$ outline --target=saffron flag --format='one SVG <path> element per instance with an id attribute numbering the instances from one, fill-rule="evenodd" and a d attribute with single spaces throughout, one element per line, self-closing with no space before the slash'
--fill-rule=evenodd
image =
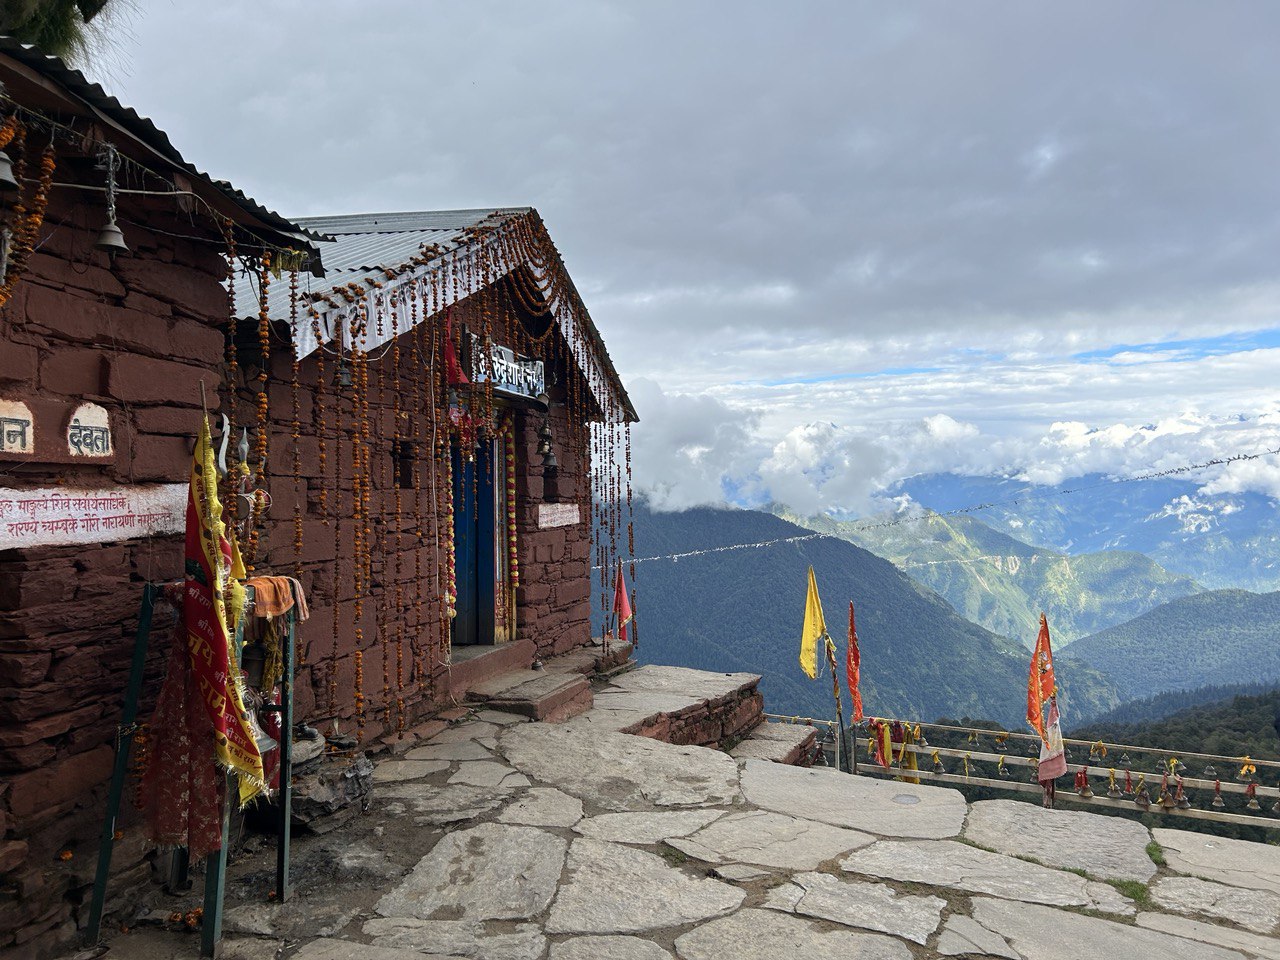
<path id="1" fill-rule="evenodd" d="M 229 637 L 227 604 L 228 580 L 236 554 L 226 535 L 219 498 L 213 448 L 207 418 L 202 423 L 193 458 L 186 518 L 185 577 L 183 620 L 196 690 L 214 730 L 216 764 L 239 775 L 242 801 L 264 787 L 262 760 L 241 695 L 241 680 Z"/>
<path id="2" fill-rule="evenodd" d="M 613 607 L 613 612 L 616 619 L 618 638 L 624 641 L 628 639 L 627 628 L 633 618 L 633 613 L 626 588 L 622 564 L 619 560 L 615 584 L 615 593 Z"/>
<path id="3" fill-rule="evenodd" d="M 813 567 L 810 565 L 808 572 L 808 585 L 799 659 L 799 663 L 807 676 L 811 679 L 815 679 L 817 675 L 816 648 L 818 639 L 824 637 L 827 633 Z"/>
<path id="4" fill-rule="evenodd" d="M 860 653 L 856 631 L 854 611 L 854 604 L 850 600 L 849 611 L 848 642 L 846 660 L 846 671 L 847 683 L 851 696 L 853 713 L 851 722 L 856 724 L 863 719 L 863 708 L 859 685 L 860 679 Z"/>
<path id="5" fill-rule="evenodd" d="M 1054 671 L 1049 630 L 1046 617 L 1042 612 L 1039 631 L 1030 666 L 1027 699 L 1027 719 L 1029 724 L 1039 735 L 1042 741 L 1047 742 L 1048 736 L 1045 726 L 1044 715 L 1044 705 L 1056 691 L 1056 681 Z"/>

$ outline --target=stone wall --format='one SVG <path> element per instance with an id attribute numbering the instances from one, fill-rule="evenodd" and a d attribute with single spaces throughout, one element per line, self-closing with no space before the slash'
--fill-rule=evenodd
<path id="1" fill-rule="evenodd" d="M 731 746 L 750 732 L 763 721 L 764 700 L 757 688 L 760 678 L 756 677 L 725 694 L 704 700 L 677 711 L 655 715 L 621 731 L 680 745 L 694 745 L 720 748 Z"/>
<path id="2" fill-rule="evenodd" d="M 0 553 L 0 956 L 45 956 L 69 942 L 84 922 L 143 582 L 177 580 L 183 571 L 180 535 L 101 544 L 17 549 Z M 132 253 L 110 262 L 92 247 L 99 224 L 55 190 L 42 245 L 0 318 L 0 396 L 62 407 L 92 399 L 110 412 L 117 455 L 99 465 L 0 462 L 6 486 L 109 485 L 187 480 L 200 412 L 202 379 L 211 413 L 219 413 L 218 385 L 224 381 L 224 262 L 215 235 L 202 238 L 188 220 L 122 198 L 121 217 Z M 375 556 L 359 643 L 354 608 L 353 523 L 330 515 L 352 502 L 351 460 L 331 438 L 323 472 L 313 422 L 319 376 L 314 358 L 302 364 L 298 449 L 300 496 L 295 499 L 289 349 L 276 337 L 270 370 L 272 502 L 258 564 L 260 572 L 300 573 L 312 603 L 313 618 L 300 632 L 297 719 L 338 718 L 352 730 L 356 650 L 364 657 L 367 739 L 390 731 L 396 720 L 384 710 L 383 657 L 390 664 L 390 699 L 402 698 L 409 723 L 436 709 L 447 651 L 435 578 L 439 560 L 433 541 L 418 549 L 410 490 L 403 490 L 400 528 L 387 523 L 394 491 L 387 460 L 374 476 Z M 517 412 L 519 561 L 518 636 L 535 640 L 538 656 L 561 652 L 589 640 L 589 513 L 582 507 L 580 523 L 539 530 L 537 506 L 546 495 L 535 449 L 542 414 Z M 114 861 L 113 898 L 147 880 L 152 856 L 131 803 L 126 803 Z M 551 418 L 561 470 L 560 497 L 569 501 L 581 492 L 586 460 L 571 449 L 562 367 Z M 140 716 L 148 717 L 170 644 L 171 612 L 157 611 Z M 384 438 L 390 431 L 391 399 L 385 395 L 371 410 Z M 294 502 L 302 506 L 302 553 L 295 551 Z M 424 486 L 419 492 L 425 526 L 437 511 Z M 335 427 L 334 390 L 327 378 L 328 431 Z M 238 405 L 239 419 L 252 421 L 252 400 L 245 395 Z M 404 650 L 400 681 L 395 680 L 396 650 Z M 416 609 L 417 584 L 425 579 L 422 604 Z"/>

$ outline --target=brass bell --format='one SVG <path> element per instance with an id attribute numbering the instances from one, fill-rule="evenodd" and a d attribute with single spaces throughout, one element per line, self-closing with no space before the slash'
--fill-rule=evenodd
<path id="1" fill-rule="evenodd" d="M 998 773 L 1001 778 L 1010 778 L 1010 773 L 1007 767 L 1001 764 L 998 768 Z"/>
<path id="2" fill-rule="evenodd" d="M 1191 809 L 1191 805 L 1187 797 L 1183 793 L 1179 793 L 1176 799 L 1175 804 L 1176 809 L 1183 810 Z"/>
<path id="3" fill-rule="evenodd" d="M 0 195 L 7 197 L 12 197 L 20 193 L 20 185 L 13 174 L 12 163 L 6 152 L 0 150 Z"/>
<path id="4" fill-rule="evenodd" d="M 945 769 L 940 758 L 934 760 L 932 769 L 935 774 L 945 774 Z"/>
<path id="5" fill-rule="evenodd" d="M 1134 802 L 1137 807 L 1142 810 L 1145 811 L 1149 810 L 1151 802 L 1149 797 L 1144 789 L 1136 794 L 1134 798 Z"/>
<path id="6" fill-rule="evenodd" d="M 1280 799 L 1278 799 L 1275 804 L 1273 804 L 1270 811 L 1274 814 L 1280 815 Z"/>
<path id="7" fill-rule="evenodd" d="M 1217 779 L 1217 775 L 1216 768 L 1211 764 L 1204 767 L 1203 776 L 1206 779 Z"/>
<path id="8" fill-rule="evenodd" d="M 1257 796 L 1250 796 L 1246 804 L 1246 809 L 1253 811 L 1257 811 L 1261 809 L 1261 807 L 1256 797 Z"/>
<path id="9" fill-rule="evenodd" d="M 96 249 L 104 251 L 113 257 L 118 254 L 130 252 L 122 232 L 114 220 L 109 220 L 102 228 L 94 245 Z"/>
<path id="10" fill-rule="evenodd" d="M 1121 791 L 1116 784 L 1114 780 L 1112 780 L 1109 785 L 1107 792 L 1107 796 L 1109 799 L 1116 800 L 1121 799 L 1122 795 Z"/>
<path id="11" fill-rule="evenodd" d="M 1131 761 L 1127 753 L 1128 752 L 1123 752 L 1119 760 L 1120 765 L 1127 767 L 1131 766 Z"/>
<path id="12" fill-rule="evenodd" d="M 1221 809 L 1225 807 L 1225 803 L 1220 793 L 1215 793 L 1215 794 L 1211 802 L 1211 806 L 1216 809 Z"/>
<path id="13" fill-rule="evenodd" d="M 1176 805 L 1176 801 L 1172 795 L 1166 791 L 1159 797 L 1159 802 L 1163 809 L 1167 811 L 1174 809 Z"/>

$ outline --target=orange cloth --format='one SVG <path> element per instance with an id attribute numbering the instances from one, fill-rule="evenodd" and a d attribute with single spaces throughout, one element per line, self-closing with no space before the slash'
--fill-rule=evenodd
<path id="1" fill-rule="evenodd" d="M 863 707 L 860 690 L 860 653 L 856 631 L 853 600 L 849 602 L 849 616 L 848 639 L 846 662 L 846 671 L 848 688 L 851 696 L 853 713 L 852 722 L 856 724 L 863 719 Z"/>
<path id="2" fill-rule="evenodd" d="M 309 614 L 301 586 L 295 578 L 279 576 L 265 576 L 248 579 L 246 585 L 254 588 L 254 613 L 261 617 L 279 617 L 294 607 L 296 602 L 298 609 L 297 617 L 299 621 L 305 621 Z"/>
<path id="3" fill-rule="evenodd" d="M 1040 621 L 1040 628 L 1030 665 L 1027 701 L 1027 719 L 1029 724 L 1039 735 L 1043 743 L 1048 741 L 1044 718 L 1044 705 L 1056 692 L 1056 680 L 1054 672 L 1050 637 L 1046 616 L 1042 613 Z"/>

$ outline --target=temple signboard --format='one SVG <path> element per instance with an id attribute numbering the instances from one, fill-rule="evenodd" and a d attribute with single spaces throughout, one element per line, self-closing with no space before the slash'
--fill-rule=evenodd
<path id="1" fill-rule="evenodd" d="M 34 419 L 30 409 L 25 403 L 19 401 L 0 399 L 0 453 L 31 455 L 35 453 L 35 432 Z"/>
<path id="2" fill-rule="evenodd" d="M 67 430 L 68 453 L 75 458 L 94 458 L 111 456 L 112 451 L 112 440 L 109 415 L 106 409 L 94 403 L 86 402 L 77 407 L 70 419 Z"/>
<path id="3" fill-rule="evenodd" d="M 478 384 L 492 381 L 494 391 L 527 399 L 535 399 L 546 393 L 544 361 L 519 356 L 514 350 L 494 343 L 490 344 L 489 359 L 486 363 L 484 344 L 481 338 L 472 334 L 472 381 Z"/>
<path id="4" fill-rule="evenodd" d="M 24 489 L 0 488 L 0 550 L 26 547 L 68 545 L 117 541 L 149 536 L 174 534 L 184 531 L 188 484 L 135 485 L 96 489 L 64 487 Z"/>

